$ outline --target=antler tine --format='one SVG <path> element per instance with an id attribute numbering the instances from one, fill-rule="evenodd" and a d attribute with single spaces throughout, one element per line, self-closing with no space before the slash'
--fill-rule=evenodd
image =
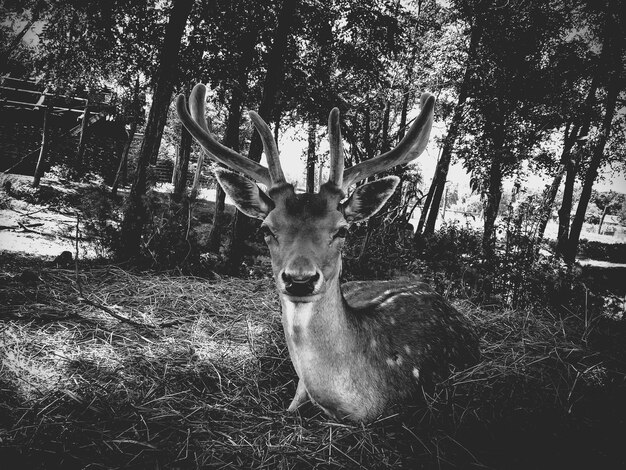
<path id="1" fill-rule="evenodd" d="M 193 89 L 190 95 L 190 106 L 193 116 L 189 112 L 183 95 L 177 96 L 176 107 L 177 113 L 181 122 L 190 133 L 201 145 L 211 158 L 269 187 L 273 184 L 268 169 L 225 146 L 218 142 L 208 129 L 208 125 L 204 116 L 205 112 L 205 101 L 206 87 L 202 84 L 197 84 Z"/>
<path id="2" fill-rule="evenodd" d="M 385 153 L 371 159 L 364 161 L 345 170 L 342 187 L 344 191 L 348 189 L 348 187 L 357 182 L 398 165 L 406 163 L 415 159 L 421 154 L 426 147 L 432 126 L 433 120 L 435 97 L 429 93 L 424 93 L 421 97 L 421 112 L 401 142 L 393 149 Z"/>
<path id="3" fill-rule="evenodd" d="M 330 149 L 330 168 L 329 181 L 340 187 L 343 186 L 344 160 L 343 151 L 343 145 L 340 126 L 340 113 L 339 109 L 335 107 L 330 112 L 328 120 L 328 130 Z"/>
<path id="4" fill-rule="evenodd" d="M 280 162 L 278 149 L 271 130 L 265 121 L 254 111 L 250 111 L 249 115 L 255 128 L 260 135 L 263 145 L 267 160 L 269 173 L 272 181 L 274 185 L 286 182 Z"/>
<path id="5" fill-rule="evenodd" d="M 207 133 L 214 139 L 214 137 L 209 128 L 205 114 L 205 109 L 206 87 L 202 84 L 196 84 L 192 90 L 189 97 L 189 107 L 190 113 L 194 121 Z"/>

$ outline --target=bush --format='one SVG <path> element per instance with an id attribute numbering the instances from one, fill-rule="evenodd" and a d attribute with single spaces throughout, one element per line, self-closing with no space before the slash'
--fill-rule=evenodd
<path id="1" fill-rule="evenodd" d="M 114 248 L 119 240 L 119 230 L 121 215 L 115 200 L 110 194 L 105 186 L 90 187 L 85 191 L 81 193 L 81 197 L 77 207 L 81 214 L 82 218 L 84 235 L 90 240 L 98 258 L 106 258 L 111 256 L 114 252 Z"/>
<path id="2" fill-rule="evenodd" d="M 610 244 L 597 241 L 591 241 L 586 239 L 582 239 L 579 244 L 578 253 L 578 258 L 587 258 L 596 260 L 607 261 L 618 263 L 626 263 L 626 243 L 620 243 Z"/>
<path id="3" fill-rule="evenodd" d="M 509 232 L 493 259 L 485 260 L 482 249 L 482 233 L 470 227 L 457 224 L 444 224 L 439 231 L 426 238 L 418 237 L 414 244 L 401 227 L 380 223 L 375 226 L 358 226 L 352 229 L 347 242 L 343 276 L 345 280 L 386 279 L 402 276 L 416 277 L 429 284 L 438 292 L 447 297 L 463 298 L 484 306 L 515 308 L 524 307 L 544 308 L 564 305 L 573 310 L 581 309 L 590 302 L 583 284 L 580 270 L 571 269 L 555 257 L 541 255 L 533 239 L 516 231 Z"/>
<path id="4" fill-rule="evenodd" d="M 189 202 L 186 198 L 180 202 L 173 201 L 170 195 L 164 195 L 150 190 L 143 200 L 147 212 L 141 238 L 140 249 L 134 260 L 140 267 L 158 270 L 175 270 L 182 273 L 200 274 L 207 269 L 204 263 L 210 263 L 212 258 L 200 256 L 201 252 L 196 234 L 191 230 L 189 222 Z M 115 238 L 111 240 L 113 252 L 117 258 L 123 252 L 124 242 L 121 238 L 121 234 L 117 233 Z"/>

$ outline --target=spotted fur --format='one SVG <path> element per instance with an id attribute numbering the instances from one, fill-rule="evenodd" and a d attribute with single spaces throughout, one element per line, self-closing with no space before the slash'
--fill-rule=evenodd
<path id="1" fill-rule="evenodd" d="M 392 405 L 403 402 L 418 394 L 420 389 L 447 375 L 452 367 L 462 368 L 476 361 L 478 356 L 478 342 L 460 313 L 425 284 L 391 281 L 339 283 L 343 238 L 335 236 L 339 229 L 347 225 L 346 210 L 351 211 L 355 218 L 367 218 L 377 211 L 395 188 L 395 182 L 391 180 L 377 184 L 371 183 L 361 186 L 358 194 L 341 203 L 342 193 L 327 182 L 318 194 L 296 194 L 292 186 L 285 184 L 270 190 L 272 205 L 262 223 L 269 229 L 266 238 L 271 254 L 273 270 L 282 305 L 282 321 L 290 356 L 299 379 L 298 389 L 288 410 L 294 411 L 308 398 L 332 417 L 365 423 L 376 418 Z M 316 279 L 309 295 L 295 298 L 284 278 L 287 274 L 293 279 Z M 268 203 L 232 198 L 258 208 Z M 244 185 L 243 194 L 255 194 Z M 223 187 L 228 192 L 234 189 Z"/>

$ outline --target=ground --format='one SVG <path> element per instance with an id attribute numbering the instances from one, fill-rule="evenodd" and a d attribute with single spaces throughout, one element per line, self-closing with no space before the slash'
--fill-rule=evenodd
<path id="1" fill-rule="evenodd" d="M 456 372 L 431 394 L 392 411 L 367 427 L 334 421 L 309 404 L 293 415 L 284 412 L 295 390 L 296 378 L 284 344 L 277 297 L 270 278 L 252 280 L 227 277 L 208 279 L 135 270 L 83 257 L 63 265 L 54 259 L 64 248 L 74 252 L 75 219 L 67 214 L 66 227 L 55 239 L 64 244 L 42 256 L 0 253 L 0 462 L 12 462 L 14 468 L 369 468 L 491 468 L 514 469 L 541 468 L 626 468 L 623 438 L 626 433 L 626 329 L 624 323 L 590 311 L 583 315 L 535 308 L 522 311 L 484 309 L 462 301 L 453 302 L 481 337 L 482 360 L 476 367 Z M 35 215 L 33 206 L 18 206 L 27 230 Z M 25 232 L 35 243 L 51 236 Z M 32 229 L 50 234 L 52 227 L 44 225 Z"/>

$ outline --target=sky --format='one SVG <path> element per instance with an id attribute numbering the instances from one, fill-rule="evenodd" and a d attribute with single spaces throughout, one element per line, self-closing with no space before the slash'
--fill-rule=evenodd
<path id="1" fill-rule="evenodd" d="M 307 148 L 307 130 L 303 127 L 286 129 L 280 136 L 278 145 L 281 157 L 281 164 L 288 180 L 292 182 L 298 181 L 298 187 L 304 188 L 305 161 L 303 156 Z M 412 164 L 420 167 L 426 188 L 430 183 L 436 167 L 439 150 L 434 137 L 441 137 L 445 132 L 445 125 L 441 122 L 434 122 L 429 145 L 422 155 Z M 622 173 L 615 174 L 606 168 L 597 179 L 594 185 L 594 189 L 601 192 L 612 191 L 626 193 L 626 176 Z M 471 192 L 469 186 L 470 176 L 465 170 L 460 162 L 451 165 L 448 175 L 449 184 L 458 185 L 459 195 L 467 195 Z M 553 180 L 549 175 L 534 173 L 528 170 L 526 174 L 525 188 L 532 190 L 541 190 Z M 328 151 L 328 143 L 323 138 L 318 150 L 318 155 Z M 513 180 L 504 180 L 503 186 L 505 191 L 509 191 L 513 184 Z M 266 164 L 264 155 L 261 163 Z"/>

